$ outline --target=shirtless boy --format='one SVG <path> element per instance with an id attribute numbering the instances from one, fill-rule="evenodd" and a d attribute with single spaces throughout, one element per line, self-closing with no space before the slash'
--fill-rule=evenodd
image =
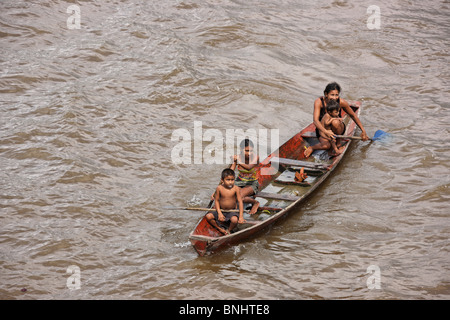
<path id="1" fill-rule="evenodd" d="M 235 183 L 239 188 L 244 203 L 252 203 L 252 208 L 249 213 L 251 215 L 256 213 L 259 207 L 260 203 L 251 196 L 255 195 L 258 191 L 259 188 L 258 175 L 259 155 L 254 154 L 254 147 L 253 142 L 249 139 L 245 139 L 240 143 L 241 153 L 233 156 L 233 162 L 230 168 L 233 170 L 238 169 L 238 176 Z"/>
<path id="2" fill-rule="evenodd" d="M 215 207 L 216 211 L 214 212 L 207 213 L 206 218 L 209 223 L 223 234 L 230 234 L 238 223 L 244 223 L 245 221 L 243 217 L 243 203 L 239 188 L 234 185 L 235 177 L 234 171 L 230 169 L 224 169 L 222 172 L 221 183 L 217 188 L 215 194 Z M 227 212 L 226 210 L 236 209 L 237 202 L 239 205 L 239 214 L 236 212 Z M 222 228 L 218 223 L 229 223 L 228 229 Z"/>

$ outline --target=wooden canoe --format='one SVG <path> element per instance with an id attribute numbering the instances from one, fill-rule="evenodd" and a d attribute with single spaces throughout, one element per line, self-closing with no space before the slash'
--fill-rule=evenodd
<path id="1" fill-rule="evenodd" d="M 303 158 L 305 147 L 319 143 L 315 132 L 316 126 L 312 123 L 296 134 L 265 159 L 259 164 L 258 177 L 260 185 L 260 191 L 256 194 L 256 198 L 260 203 L 260 210 L 252 216 L 244 214 L 246 223 L 238 225 L 230 235 L 223 235 L 216 229 L 209 224 L 203 216 L 190 234 L 189 239 L 195 249 L 200 256 L 217 251 L 222 248 L 238 243 L 268 227 L 287 214 L 304 200 L 325 180 L 336 167 L 343 157 L 352 141 L 351 139 L 346 140 L 344 152 L 338 156 L 328 157 L 327 153 L 322 151 L 323 157 L 319 158 L 320 151 L 316 151 L 307 159 Z M 353 120 L 342 110 L 346 127 L 345 136 L 353 136 L 357 127 Z M 301 183 L 294 181 L 295 171 L 299 171 L 303 167 L 309 177 Z M 359 116 L 362 103 L 352 100 L 351 104 L 354 111 Z M 267 174 L 269 169 L 273 174 Z"/>

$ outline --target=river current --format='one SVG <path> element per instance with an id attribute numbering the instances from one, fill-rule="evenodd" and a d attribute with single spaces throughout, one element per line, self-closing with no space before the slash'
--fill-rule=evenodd
<path id="1" fill-rule="evenodd" d="M 449 61 L 450 1 L 283 1 L 210 0 L 206 1 L 23 1 L 1 0 L 0 13 L 0 299 L 450 299 L 449 217 L 450 101 Z M 248 240 L 211 255 L 199 257 L 187 239 L 202 213 L 167 207 L 206 206 L 226 163 L 206 163 L 206 140 L 200 149 L 200 163 L 195 163 L 195 149 L 186 163 L 176 163 L 173 151 L 179 142 L 173 132 L 193 133 L 196 126 L 225 137 L 227 130 L 251 129 L 277 133 L 281 144 L 312 121 L 313 102 L 333 80 L 342 86 L 341 98 L 362 101 L 361 121 L 370 137 L 378 128 L 391 134 L 389 139 L 376 142 L 354 142 L 333 174 L 305 203 L 280 222 Z"/>

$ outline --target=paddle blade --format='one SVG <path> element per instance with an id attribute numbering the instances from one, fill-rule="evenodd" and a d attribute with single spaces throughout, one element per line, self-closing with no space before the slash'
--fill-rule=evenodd
<path id="1" fill-rule="evenodd" d="M 372 139 L 373 140 L 379 140 L 389 136 L 389 134 L 388 133 L 383 131 L 384 130 L 377 130 L 374 135 Z"/>

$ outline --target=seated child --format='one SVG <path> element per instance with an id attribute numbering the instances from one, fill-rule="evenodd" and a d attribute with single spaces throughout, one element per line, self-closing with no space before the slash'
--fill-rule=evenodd
<path id="1" fill-rule="evenodd" d="M 343 118 L 339 118 L 340 112 L 340 106 L 338 102 L 332 99 L 327 106 L 327 113 L 323 117 L 321 121 L 322 124 L 326 130 L 332 130 L 334 134 L 338 135 L 342 135 L 345 131 L 345 125 L 343 122 Z M 340 146 L 340 140 L 328 139 L 320 130 L 319 143 L 309 147 L 305 150 L 304 154 L 307 159 L 310 156 L 314 150 L 327 150 L 332 148 L 334 152 L 334 155 L 338 155 L 342 153 L 345 147 Z"/>
<path id="2" fill-rule="evenodd" d="M 230 169 L 224 169 L 222 172 L 221 183 L 217 188 L 215 194 L 215 212 L 210 212 L 206 214 L 206 218 L 209 223 L 223 234 L 229 234 L 235 227 L 239 223 L 244 223 L 245 221 L 243 217 L 243 204 L 239 189 L 240 188 L 234 185 L 235 177 L 234 171 Z M 229 226 L 227 230 L 221 227 L 218 223 L 229 223 Z M 239 206 L 239 213 L 235 212 L 227 212 L 226 210 L 236 209 L 238 202 Z"/>
<path id="3" fill-rule="evenodd" d="M 258 192 L 259 185 L 257 173 L 257 167 L 259 163 L 259 157 L 253 153 L 254 145 L 250 139 L 245 139 L 240 143 L 241 153 L 238 155 L 234 155 L 233 159 L 233 163 L 230 168 L 233 170 L 238 169 L 239 173 L 235 183 L 240 189 L 242 199 L 244 203 L 252 203 L 252 208 L 249 213 L 251 215 L 257 212 L 260 203 L 251 196 Z"/>

